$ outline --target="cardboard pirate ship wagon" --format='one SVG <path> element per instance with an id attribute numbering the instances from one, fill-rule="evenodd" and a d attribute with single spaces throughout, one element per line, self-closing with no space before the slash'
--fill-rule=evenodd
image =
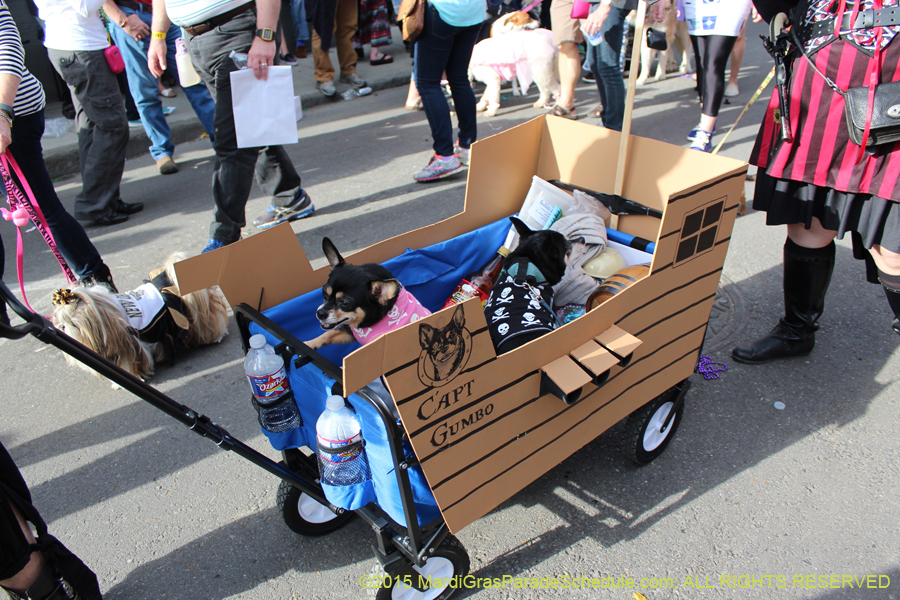
<path id="1" fill-rule="evenodd" d="M 464 211 L 443 221 L 381 242 L 344 258 L 353 263 L 382 262 L 434 314 L 384 336 L 365 346 L 326 347 L 320 354 L 337 366 L 327 371 L 357 411 L 365 412 L 355 395 L 382 376 L 399 415 L 404 458 L 400 470 L 428 488 L 413 499 L 419 513 L 406 511 L 410 498 L 401 492 L 399 501 L 385 500 L 403 482 L 388 463 L 381 485 L 376 481 L 370 501 L 385 509 L 392 521 L 415 530 L 432 518 L 453 533 L 487 513 L 619 421 L 660 398 L 668 402 L 666 411 L 653 413 L 660 421 L 639 432 L 651 441 L 646 451 L 654 451 L 653 435 L 665 437 L 675 405 L 683 399 L 684 383 L 695 369 L 721 273 L 745 179 L 746 163 L 632 136 L 629 140 L 621 196 L 662 212 L 662 217 L 628 215 L 617 218 L 616 230 L 656 242 L 648 274 L 585 315 L 524 346 L 497 357 L 479 300 L 439 310 L 461 277 L 488 261 L 504 241 L 510 217 L 520 209 L 535 175 L 602 192 L 612 192 L 621 133 L 555 117 L 541 117 L 473 144 Z M 311 339 L 320 332 L 314 315 L 329 268 L 312 269 L 290 227 L 285 225 L 178 265 L 179 280 L 188 290 L 218 283 L 232 305 L 245 304 L 259 309 L 297 340 Z M 322 382 L 308 384 L 291 378 L 305 424 L 312 429 L 325 401 L 306 394 Z M 278 450 L 312 444 L 309 431 L 295 436 L 268 436 Z M 377 443 L 366 441 L 370 462 L 377 462 Z M 363 413 L 363 436 L 376 438 Z M 291 368 L 322 373 L 315 363 L 296 367 Z M 404 569 L 379 556 L 387 569 Z M 447 342 L 439 347 L 429 342 L 439 336 Z"/>

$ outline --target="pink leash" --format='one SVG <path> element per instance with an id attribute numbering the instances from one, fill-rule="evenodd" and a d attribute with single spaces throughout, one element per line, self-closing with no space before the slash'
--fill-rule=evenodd
<path id="1" fill-rule="evenodd" d="M 542 0 L 536 0 L 533 2 L 525 8 L 517 12 L 527 13 L 531 10 L 536 6 L 542 2 Z"/>
<path id="2" fill-rule="evenodd" d="M 26 305 L 33 312 L 37 312 L 29 305 L 24 288 L 24 248 L 21 228 L 31 221 L 39 231 L 59 263 L 68 282 L 73 283 L 77 280 L 56 246 L 55 242 L 49 227 L 31 188 L 13 157 L 8 151 L 0 156 L 3 169 L 2 173 L 7 193 L 10 211 L 0 207 L 0 211 L 4 219 L 13 221 L 17 228 L 17 243 L 16 260 L 17 274 L 23 299 Z M 25 196 L 11 176 L 11 171 L 15 173 L 25 190 Z"/>

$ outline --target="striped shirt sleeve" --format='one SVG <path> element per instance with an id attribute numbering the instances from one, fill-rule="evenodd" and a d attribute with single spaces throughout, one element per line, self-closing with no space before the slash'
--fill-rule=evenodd
<path id="1" fill-rule="evenodd" d="M 17 115 L 26 115 L 34 113 L 42 109 L 45 104 L 45 95 L 39 80 L 28 71 L 24 63 L 24 49 L 19 32 L 4 0 L 0 0 L 0 72 L 12 74 L 20 78 L 20 82 L 14 104 L 13 109 Z"/>

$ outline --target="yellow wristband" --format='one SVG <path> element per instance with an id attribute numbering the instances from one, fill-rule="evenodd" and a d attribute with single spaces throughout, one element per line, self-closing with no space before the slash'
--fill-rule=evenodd
<path id="1" fill-rule="evenodd" d="M 166 32 L 154 31 L 152 31 L 152 38 L 154 39 L 158 39 L 165 40 L 166 38 Z"/>

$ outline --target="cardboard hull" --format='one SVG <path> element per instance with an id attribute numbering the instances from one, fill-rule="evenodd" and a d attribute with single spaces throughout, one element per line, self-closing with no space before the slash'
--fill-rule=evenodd
<path id="1" fill-rule="evenodd" d="M 696 365 L 727 250 L 745 178 L 747 164 L 633 136 L 622 196 L 663 211 L 663 219 L 633 215 L 619 219 L 618 230 L 656 241 L 650 274 L 576 321 L 507 354 L 495 355 L 480 302 L 470 301 L 399 329 L 346 356 L 343 363 L 344 391 L 348 395 L 384 375 L 413 448 L 450 530 L 454 533 L 500 504 L 623 418 L 691 375 Z M 350 262 L 382 262 L 410 248 L 421 248 L 450 238 L 518 212 L 535 174 L 611 194 L 620 133 L 553 117 L 542 117 L 473 144 L 464 211 L 450 219 L 389 239 L 347 257 Z M 215 252 L 179 263 L 178 280 L 197 287 L 219 283 L 232 305 L 242 302 L 265 308 L 323 285 L 328 268 L 313 271 L 287 224 Z M 253 270 L 254 256 L 273 252 L 273 244 L 298 275 L 289 282 Z M 449 331 L 456 344 L 440 353 L 427 351 L 419 342 L 424 326 Z"/>

